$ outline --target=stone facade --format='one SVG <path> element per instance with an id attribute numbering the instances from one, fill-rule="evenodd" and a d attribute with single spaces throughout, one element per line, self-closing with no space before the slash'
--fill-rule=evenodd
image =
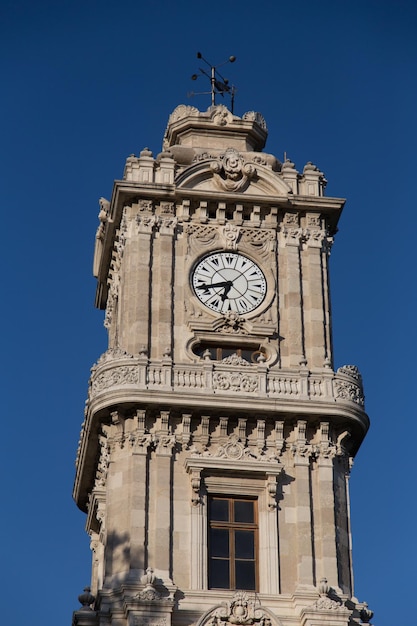
<path id="1" fill-rule="evenodd" d="M 101 198 L 94 262 L 97 285 L 96 305 L 104 310 L 110 346 L 93 367 L 78 453 L 74 498 L 85 513 L 93 551 L 91 593 L 80 597 L 83 608 L 74 613 L 73 624 L 125 626 L 215 626 L 232 624 L 270 626 L 345 626 L 369 621 L 373 614 L 353 596 L 348 485 L 351 462 L 368 429 L 361 376 L 354 365 L 333 369 L 328 259 L 344 199 L 324 197 L 325 175 L 309 162 L 300 174 L 292 163 L 262 152 L 268 134 L 264 118 L 252 111 L 239 118 L 220 105 L 203 112 L 181 105 L 170 116 L 161 152 L 155 159 L 149 149 L 127 159 L 123 180 L 115 182 L 111 202 Z M 222 502 L 252 502 L 256 513 L 253 523 L 254 546 L 249 560 L 254 573 L 249 589 L 239 589 L 235 582 L 216 584 L 209 573 L 213 547 L 209 539 L 213 498 Z M 236 567 L 236 581 L 241 563 L 231 547 L 227 563 Z M 212 273 L 206 283 L 196 277 L 196 266 Z M 249 278 L 252 267 L 260 281 Z"/>

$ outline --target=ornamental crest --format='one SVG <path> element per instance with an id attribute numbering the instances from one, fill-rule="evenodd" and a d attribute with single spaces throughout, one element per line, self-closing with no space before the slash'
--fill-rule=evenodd
<path id="1" fill-rule="evenodd" d="M 214 611 L 211 617 L 207 622 L 207 626 L 221 626 L 224 624 L 230 624 L 246 626 L 251 626 L 254 624 L 259 624 L 262 626 L 271 626 L 271 620 L 261 608 L 255 606 L 255 602 L 249 599 L 248 595 L 244 592 L 237 592 L 231 601 Z"/>
<path id="2" fill-rule="evenodd" d="M 251 178 L 256 174 L 256 170 L 253 165 L 246 163 L 243 158 L 237 150 L 233 148 L 228 148 L 222 156 L 218 160 L 211 163 L 211 169 L 213 172 L 214 181 L 221 190 L 228 191 L 243 191 L 248 185 Z"/>

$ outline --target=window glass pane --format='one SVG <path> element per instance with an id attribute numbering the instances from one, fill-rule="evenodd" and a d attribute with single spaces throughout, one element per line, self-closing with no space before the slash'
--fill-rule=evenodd
<path id="1" fill-rule="evenodd" d="M 252 561 L 240 561 L 236 560 L 235 565 L 236 589 L 254 590 L 256 589 L 255 580 L 255 563 Z"/>
<path id="2" fill-rule="evenodd" d="M 245 531 L 235 530 L 235 554 L 236 558 L 241 559 L 254 559 L 254 535 L 253 531 Z"/>
<path id="3" fill-rule="evenodd" d="M 229 517 L 229 501 L 225 499 L 219 499 L 213 498 L 211 501 L 211 505 L 210 516 L 211 520 L 218 521 L 228 521 Z"/>
<path id="4" fill-rule="evenodd" d="M 229 558 L 229 531 L 226 529 L 215 529 L 211 528 L 210 531 L 210 556 L 215 557 Z"/>
<path id="5" fill-rule="evenodd" d="M 209 580 L 209 584 L 210 588 L 221 588 L 228 589 L 230 588 L 229 565 L 229 560 L 223 560 L 211 559 L 210 562 Z"/>
<path id="6" fill-rule="evenodd" d="M 234 521 L 237 522 L 254 523 L 254 503 L 251 501 L 241 501 L 237 500 L 234 504 Z"/>

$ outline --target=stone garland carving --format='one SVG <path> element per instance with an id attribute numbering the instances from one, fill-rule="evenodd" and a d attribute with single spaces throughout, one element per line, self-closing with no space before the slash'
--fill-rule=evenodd
<path id="1" fill-rule="evenodd" d="M 136 366 L 132 366 L 122 365 L 124 366 L 115 367 L 100 374 L 92 381 L 91 392 L 91 398 L 97 393 L 112 386 L 121 385 L 137 384 L 139 380 L 138 370 Z"/>
<path id="2" fill-rule="evenodd" d="M 273 262 L 271 255 L 276 249 L 276 234 L 275 230 L 269 229 L 263 229 L 247 228 L 243 227 L 241 230 L 241 243 L 252 249 L 253 253 L 264 261 L 272 264 Z"/>
<path id="3" fill-rule="evenodd" d="M 242 191 L 248 186 L 250 179 L 254 177 L 256 173 L 255 167 L 251 164 L 246 162 L 237 150 L 233 148 L 228 148 L 220 158 L 209 165 L 213 173 L 213 179 L 216 185 L 222 190 L 230 192 L 235 192 Z"/>
<path id="4" fill-rule="evenodd" d="M 230 624 L 242 626 L 251 626 L 255 624 L 262 626 L 271 626 L 271 620 L 264 610 L 255 604 L 255 601 L 250 599 L 246 592 L 238 591 L 234 596 L 231 602 L 224 603 L 221 607 L 214 610 L 205 623 L 205 626 L 221 626 L 226 624 Z"/>
<path id="5" fill-rule="evenodd" d="M 244 374 L 237 372 L 214 372 L 213 377 L 213 389 L 217 389 L 223 391 L 229 391 L 249 393 L 253 393 L 257 392 L 259 387 L 258 378 L 256 375 Z"/>
<path id="6" fill-rule="evenodd" d="M 208 248 L 216 244 L 219 239 L 219 232 L 217 228 L 208 225 L 195 223 L 197 224 L 188 224 L 184 225 L 184 231 L 187 235 L 188 247 L 188 254 L 200 252 L 202 248 Z"/>

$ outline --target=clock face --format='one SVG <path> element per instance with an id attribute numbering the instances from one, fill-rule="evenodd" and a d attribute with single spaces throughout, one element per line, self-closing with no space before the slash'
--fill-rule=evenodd
<path id="1" fill-rule="evenodd" d="M 262 271 L 254 262 L 241 254 L 230 252 L 219 252 L 208 255 L 196 265 L 192 275 L 192 285 L 197 298 L 206 306 L 216 312 L 221 313 L 231 311 L 241 314 L 249 313 L 258 307 L 264 300 L 266 293 L 266 280 Z"/>

